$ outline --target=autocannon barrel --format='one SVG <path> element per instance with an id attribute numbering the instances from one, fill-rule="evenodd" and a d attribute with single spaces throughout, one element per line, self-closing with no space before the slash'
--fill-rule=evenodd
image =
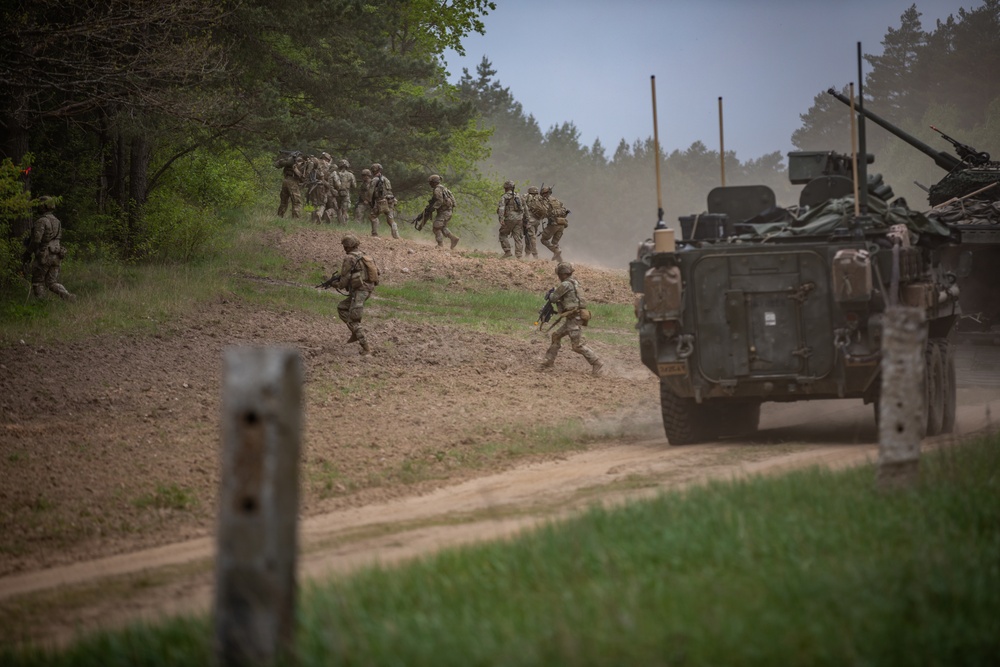
<path id="1" fill-rule="evenodd" d="M 935 151 L 932 147 L 866 109 L 855 108 L 866 117 L 907 143 L 924 153 L 933 159 L 936 165 L 949 172 L 963 164 L 959 158 L 942 151 Z M 850 106 L 852 101 L 831 87 L 827 92 L 845 105 Z"/>

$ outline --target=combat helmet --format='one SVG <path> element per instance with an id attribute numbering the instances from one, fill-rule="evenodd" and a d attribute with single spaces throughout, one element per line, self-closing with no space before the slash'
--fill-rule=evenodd
<path id="1" fill-rule="evenodd" d="M 379 163 L 373 163 L 370 168 L 370 169 L 373 174 L 376 173 L 380 173 L 382 170 L 382 165 Z"/>
<path id="2" fill-rule="evenodd" d="M 41 211 L 50 211 L 55 210 L 56 206 L 56 198 L 47 195 L 40 197 L 37 201 L 37 205 Z"/>
<path id="3" fill-rule="evenodd" d="M 332 161 L 332 156 L 327 152 L 322 152 L 320 156 L 320 158 L 326 161 Z"/>
<path id="4" fill-rule="evenodd" d="M 350 168 L 350 164 L 348 160 L 346 159 L 341 159 L 338 163 L 338 167 L 343 168 Z"/>
<path id="5" fill-rule="evenodd" d="M 540 193 L 542 195 L 551 194 L 552 190 L 552 186 L 542 186 Z"/>
<path id="6" fill-rule="evenodd" d="M 353 234 L 348 233 L 342 237 L 341 242 L 344 248 L 348 252 L 355 249 L 359 247 L 360 243 L 358 238 Z"/>
<path id="7" fill-rule="evenodd" d="M 556 267 L 555 271 L 558 276 L 569 276 L 574 272 L 574 268 L 572 264 L 568 262 L 559 262 Z"/>
<path id="8" fill-rule="evenodd" d="M 504 186 L 503 186 L 505 190 L 512 190 L 515 188 L 515 184 L 511 179 L 510 181 L 509 179 L 504 182 Z"/>
<path id="9" fill-rule="evenodd" d="M 535 195 L 539 194 L 539 188 L 536 186 L 530 186 L 527 191 L 529 195 L 530 194 Z"/>
<path id="10" fill-rule="evenodd" d="M 362 177 L 366 176 L 371 177 L 372 173 L 369 169 L 365 168 L 366 169 L 362 169 L 361 173 Z"/>
<path id="11" fill-rule="evenodd" d="M 429 178 L 429 181 L 430 185 L 435 186 L 441 183 L 441 179 L 442 180 L 440 176 L 436 174 L 432 174 Z"/>

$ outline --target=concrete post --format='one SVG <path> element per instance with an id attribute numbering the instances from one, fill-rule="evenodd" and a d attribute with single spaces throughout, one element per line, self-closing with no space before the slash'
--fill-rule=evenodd
<path id="1" fill-rule="evenodd" d="M 295 624 L 298 494 L 298 476 L 301 427 L 302 364 L 298 352 L 287 348 L 228 348 L 224 354 L 224 381 L 222 403 L 222 475 L 219 499 L 214 623 L 216 663 L 227 667 L 267 663 L 292 649 Z"/>
<path id="2" fill-rule="evenodd" d="M 882 345 L 878 467 L 876 484 L 879 489 L 905 488 L 914 485 L 919 477 L 920 442 L 923 436 L 926 406 L 925 389 L 925 353 L 927 330 L 924 311 L 918 308 L 891 307 L 885 313 Z"/>

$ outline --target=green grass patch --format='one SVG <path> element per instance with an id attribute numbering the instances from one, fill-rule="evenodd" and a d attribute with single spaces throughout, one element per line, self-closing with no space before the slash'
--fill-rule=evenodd
<path id="1" fill-rule="evenodd" d="M 1000 436 L 924 455 L 917 489 L 892 493 L 876 492 L 871 465 L 837 473 L 816 468 L 779 477 L 714 483 L 613 509 L 593 508 L 577 519 L 547 526 L 515 540 L 448 551 L 394 569 L 377 567 L 305 589 L 300 605 L 296 665 L 777 665 L 993 665 L 1000 650 Z M 0 651 L 0 663 L 12 665 L 142 664 L 210 665 L 212 661 L 208 619 L 178 619 L 169 623 L 92 636 L 61 652 L 26 649 Z"/>
<path id="2" fill-rule="evenodd" d="M 187 510 L 197 505 L 197 498 L 192 490 L 174 483 L 158 484 L 152 492 L 140 496 L 133 501 L 134 505 L 141 509 L 151 508 L 160 509 Z"/>

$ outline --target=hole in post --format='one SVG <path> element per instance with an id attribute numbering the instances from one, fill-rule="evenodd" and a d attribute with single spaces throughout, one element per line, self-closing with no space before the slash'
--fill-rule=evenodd
<path id="1" fill-rule="evenodd" d="M 241 505 L 244 512 L 249 513 L 254 513 L 257 509 L 257 501 L 255 497 L 251 496 L 248 496 L 243 498 Z"/>
<path id="2" fill-rule="evenodd" d="M 252 410 L 245 413 L 243 418 L 245 423 L 249 425 L 253 425 L 257 423 L 259 419 L 257 413 Z"/>

